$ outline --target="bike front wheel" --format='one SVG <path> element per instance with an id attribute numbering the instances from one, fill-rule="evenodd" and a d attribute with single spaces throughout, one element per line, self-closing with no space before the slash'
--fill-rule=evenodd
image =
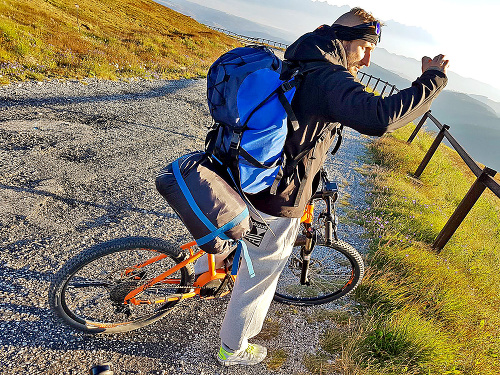
<path id="1" fill-rule="evenodd" d="M 364 265 L 361 255 L 350 245 L 343 241 L 334 241 L 330 246 L 319 241 L 315 245 L 311 255 L 308 274 L 308 283 L 302 285 L 300 281 L 302 266 L 301 248 L 305 245 L 305 238 L 298 238 L 286 265 L 279 278 L 274 298 L 278 302 L 297 305 L 316 305 L 330 302 L 339 298 L 354 290 L 361 281 L 364 274 Z"/>
<path id="2" fill-rule="evenodd" d="M 164 240 L 144 237 L 131 237 L 113 240 L 91 247 L 68 261 L 54 277 L 49 290 L 49 303 L 51 308 L 62 321 L 73 327 L 88 333 L 111 333 L 129 331 L 152 323 L 167 314 L 179 301 L 175 296 L 187 291 L 194 281 L 194 272 L 191 262 L 163 280 L 145 288 L 136 298 L 140 303 L 125 303 L 125 297 L 132 291 L 144 285 L 184 260 L 187 256 L 181 249 Z"/>

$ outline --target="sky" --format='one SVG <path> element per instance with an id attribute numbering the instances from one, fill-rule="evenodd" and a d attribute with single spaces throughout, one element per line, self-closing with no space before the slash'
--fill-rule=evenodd
<path id="1" fill-rule="evenodd" d="M 500 55 L 495 28 L 499 30 L 500 0 L 422 0 L 411 2 L 395 0 L 290 0 L 290 6 L 282 8 L 272 8 L 287 2 L 286 0 L 188 0 L 198 4 L 210 7 L 258 22 L 300 34 L 308 31 L 323 16 L 322 23 L 332 23 L 331 14 L 311 14 L 304 11 L 299 20 L 296 13 L 286 12 L 300 4 L 306 5 L 308 1 L 319 1 L 338 6 L 359 6 L 370 12 L 376 17 L 387 23 L 383 30 L 380 46 L 390 52 L 420 60 L 424 55 L 432 57 L 441 53 L 445 54 L 450 61 L 450 70 L 464 77 L 477 79 L 500 90 L 500 75 L 496 66 L 500 61 Z M 413 38 L 408 39 L 408 30 L 401 25 L 411 26 L 414 33 Z M 276 12 L 281 12 L 282 17 L 276 17 Z M 268 12 L 271 6 L 273 12 Z M 286 16 L 292 14 L 292 19 Z"/>
<path id="2" fill-rule="evenodd" d="M 352 7 L 359 6 L 370 12 L 376 17 L 384 21 L 393 20 L 409 26 L 416 26 L 428 31 L 434 40 L 433 46 L 413 46 L 413 51 L 408 48 L 401 54 L 419 59 L 424 55 L 436 55 L 440 53 L 445 54 L 450 61 L 450 69 L 465 77 L 477 79 L 500 89 L 500 76 L 497 72 L 497 65 L 500 60 L 500 49 L 497 36 L 499 23 L 498 19 L 500 12 L 500 0 L 420 0 L 416 2 L 406 3 L 399 0 L 357 0 L 353 1 L 347 0 L 336 1 L 326 0 L 330 4 L 339 6 L 346 4 Z M 398 53 L 388 45 L 384 46 L 384 30 L 380 45 L 391 52 Z M 385 34 L 390 33 L 390 29 L 386 28 Z"/>

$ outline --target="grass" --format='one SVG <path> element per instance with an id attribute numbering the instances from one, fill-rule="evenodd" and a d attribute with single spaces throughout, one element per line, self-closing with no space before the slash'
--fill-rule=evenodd
<path id="1" fill-rule="evenodd" d="M 275 371 L 280 369 L 280 368 L 285 362 L 288 357 L 288 356 L 287 352 L 283 349 L 279 349 L 275 350 L 270 350 L 267 357 L 266 356 L 265 364 L 268 370 Z"/>
<path id="2" fill-rule="evenodd" d="M 60 0 L 2 0 L 0 4 L 0 83 L 28 80 L 40 80 L 58 78 L 80 78 L 126 79 L 132 77 L 169 79 L 203 77 L 214 60 L 224 52 L 239 45 L 236 41 L 198 23 L 189 17 L 180 14 L 150 0 L 80 0 L 76 1 Z"/>
<path id="3" fill-rule="evenodd" d="M 345 314 L 319 312 L 313 319 L 331 319 L 339 323 L 339 329 L 324 334 L 321 355 L 305 357 L 304 363 L 312 373 L 374 374 L 453 374 L 486 375 L 500 373 L 500 205 L 498 199 L 488 192 L 481 197 L 440 255 L 431 249 L 431 244 L 475 179 L 455 152 L 441 146 L 419 181 L 411 177 L 432 142 L 432 136 L 422 132 L 410 146 L 405 141 L 413 128 L 409 126 L 372 144 L 369 149 L 367 179 L 370 185 L 369 211 L 353 213 L 352 219 L 363 225 L 373 240 L 368 260 L 366 276 L 356 295 L 363 308 L 360 319 Z M 236 46 L 237 42 L 163 6 L 148 0 L 81 0 L 77 2 L 60 0 L 1 0 L 0 5 L 0 83 L 57 78 L 85 78 L 126 79 L 132 77 L 173 79 L 203 77 L 211 63 L 222 53 Z M 286 359 L 286 352 L 278 350 L 270 358 L 268 367 L 277 370 Z M 269 340 L 279 333 L 279 324 L 268 320 L 265 339 Z"/>
<path id="4" fill-rule="evenodd" d="M 369 145 L 367 176 L 370 208 L 363 212 L 352 212 L 353 218 L 363 225 L 373 240 L 367 262 L 367 275 L 355 294 L 362 307 L 362 318 L 352 320 L 342 331 L 325 333 L 322 344 L 324 350 L 332 354 L 342 352 L 341 358 L 334 366 L 345 374 L 452 374 L 491 375 L 500 373 L 500 221 L 500 200 L 489 191 L 484 193 L 440 254 L 430 247 L 439 232 L 476 179 L 455 152 L 441 145 L 419 180 L 414 179 L 411 175 L 417 168 L 434 138 L 428 133 L 421 132 L 411 145 L 405 143 L 414 127 L 408 126 Z"/>
<path id="5" fill-rule="evenodd" d="M 269 318 L 266 318 L 262 329 L 260 333 L 256 336 L 255 337 L 261 340 L 270 340 L 278 336 L 280 329 L 280 323 Z"/>

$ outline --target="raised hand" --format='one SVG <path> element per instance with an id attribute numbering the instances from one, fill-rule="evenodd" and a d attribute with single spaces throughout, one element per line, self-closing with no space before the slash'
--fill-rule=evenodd
<path id="1" fill-rule="evenodd" d="M 445 73 L 446 74 L 449 64 L 449 60 L 445 59 L 445 57 L 443 54 L 439 54 L 432 59 L 428 56 L 424 56 L 422 59 L 422 72 L 426 72 L 424 71 L 431 69 L 436 69 L 441 71 Z"/>

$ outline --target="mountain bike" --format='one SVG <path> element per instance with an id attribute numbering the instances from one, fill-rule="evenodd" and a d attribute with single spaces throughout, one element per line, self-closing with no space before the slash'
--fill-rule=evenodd
<path id="1" fill-rule="evenodd" d="M 179 302 L 192 297 L 215 298 L 228 294 L 232 289 L 236 276 L 231 275 L 231 255 L 220 269 L 215 267 L 214 255 L 208 254 L 208 272 L 195 276 L 193 264 L 205 253 L 193 241 L 180 246 L 167 240 L 147 237 L 127 237 L 113 240 L 90 247 L 71 259 L 55 274 L 49 289 L 49 304 L 59 319 L 75 328 L 88 333 L 112 333 L 129 331 L 151 324 L 169 313 Z M 316 192 L 307 206 L 301 221 L 303 230 L 296 239 L 293 251 L 279 279 L 274 299 L 280 302 L 299 305 L 315 305 L 333 301 L 354 290 L 363 277 L 364 269 L 362 257 L 350 244 L 338 240 L 336 229 L 337 225 L 334 204 L 338 197 L 337 184 L 329 181 L 325 170 L 321 170 L 322 189 Z M 326 208 L 315 218 L 314 207 L 316 201 L 323 201 Z"/>

